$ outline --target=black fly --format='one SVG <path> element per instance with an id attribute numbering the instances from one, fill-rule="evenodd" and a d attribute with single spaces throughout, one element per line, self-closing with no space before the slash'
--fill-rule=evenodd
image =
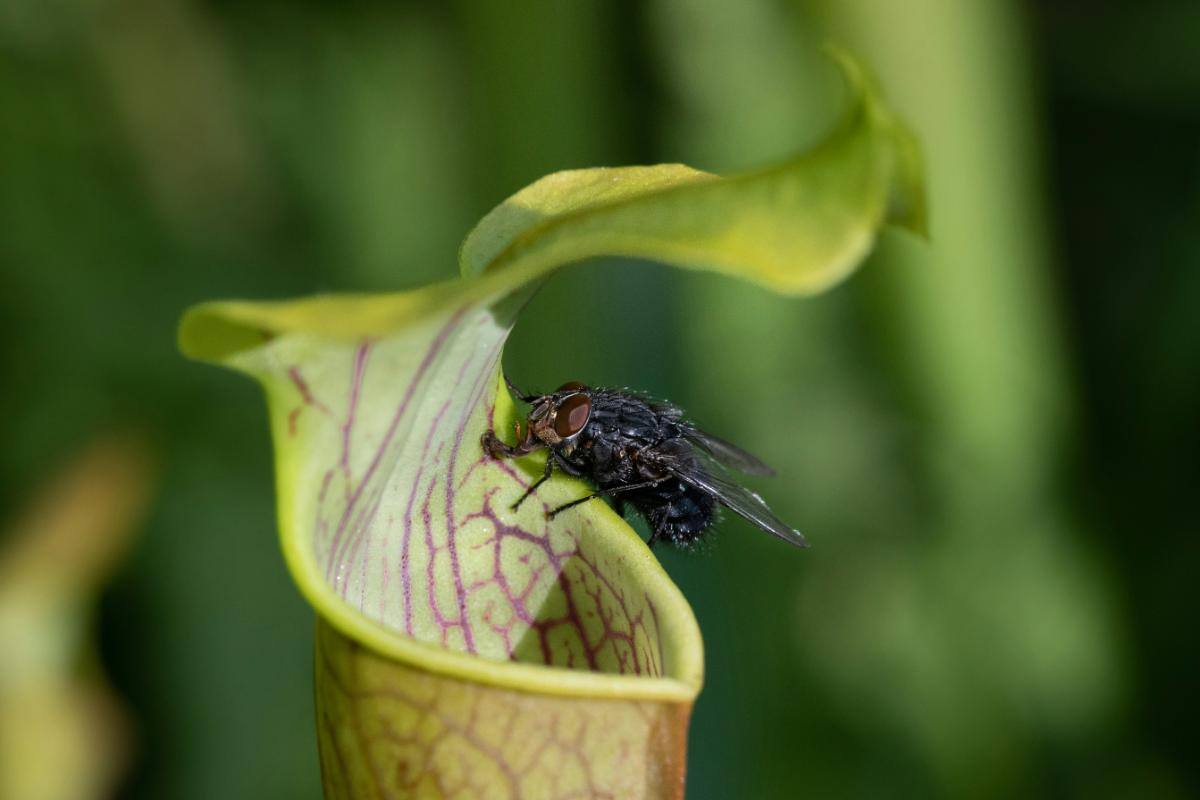
<path id="1" fill-rule="evenodd" d="M 679 547 L 694 544 L 715 521 L 718 503 L 782 540 L 801 547 L 809 546 L 804 537 L 777 518 L 757 494 L 740 485 L 729 473 L 729 468 L 748 474 L 769 475 L 774 471 L 749 453 L 692 425 L 677 407 L 621 390 L 592 388 L 573 381 L 546 395 L 526 395 L 510 385 L 523 402 L 532 405 L 523 435 L 518 422 L 516 445 L 505 444 L 490 429 L 481 437 L 484 450 L 495 458 L 518 458 L 543 447 L 549 450 L 544 473 L 512 506 L 514 510 L 551 476 L 555 466 L 571 475 L 585 478 L 595 483 L 599 491 L 548 512 L 549 517 L 598 496 L 612 497 L 619 514 L 627 501 L 647 520 L 651 529 L 650 546 L 661 538 Z"/>

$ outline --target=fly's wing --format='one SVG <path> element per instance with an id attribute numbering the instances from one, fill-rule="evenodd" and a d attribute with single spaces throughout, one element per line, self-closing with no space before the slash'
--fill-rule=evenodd
<path id="1" fill-rule="evenodd" d="M 673 404 L 643 395 L 635 394 L 652 408 L 660 417 L 678 424 L 682 431 L 685 439 L 719 464 L 746 474 L 768 476 L 776 474 L 773 469 L 755 456 L 741 448 L 723 439 L 698 428 L 687 420 L 683 411 Z"/>
<path id="2" fill-rule="evenodd" d="M 676 473 L 681 480 L 706 492 L 735 513 L 771 534 L 797 547 L 808 547 L 809 543 L 801 533 L 793 529 L 777 517 L 758 494 L 737 483 L 719 470 L 699 468 L 686 473 Z"/>
<path id="3" fill-rule="evenodd" d="M 708 494 L 735 513 L 767 532 L 797 547 L 809 547 L 806 538 L 777 517 L 758 494 L 739 484 L 717 462 L 698 457 L 690 442 L 677 438 L 639 452 L 639 459 L 652 463 L 687 484 Z"/>
<path id="4" fill-rule="evenodd" d="M 776 474 L 772 468 L 750 453 L 727 441 L 692 426 L 687 426 L 684 433 L 685 438 L 720 464 L 746 474 L 768 476 Z"/>

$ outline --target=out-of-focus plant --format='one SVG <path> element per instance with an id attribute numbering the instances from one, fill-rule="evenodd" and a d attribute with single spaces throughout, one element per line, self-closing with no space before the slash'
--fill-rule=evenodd
<path id="1" fill-rule="evenodd" d="M 150 471 L 145 449 L 134 440 L 115 438 L 96 441 L 37 496 L 23 516 L 15 521 L 0 554 L 0 797 L 13 800 L 83 800 L 110 796 L 127 763 L 130 737 L 126 715 L 101 675 L 89 642 L 95 596 L 104 579 L 127 549 L 149 499 Z"/>
<path id="2" fill-rule="evenodd" d="M 726 322 L 690 321 L 684 348 L 695 381 L 754 386 L 732 414 L 718 400 L 693 411 L 720 415 L 723 429 L 741 441 L 797 441 L 768 454 L 770 462 L 804 487 L 779 513 L 803 513 L 805 528 L 835 532 L 826 551 L 797 570 L 766 572 L 747 547 L 728 554 L 722 566 L 730 583 L 759 579 L 765 588 L 727 614 L 734 619 L 782 606 L 791 609 L 791 651 L 757 674 L 750 690 L 793 711 L 772 716 L 768 724 L 810 740 L 822 727 L 821 710 L 849 737 L 796 763 L 786 756 L 793 741 L 770 736 L 754 753 L 756 767 L 712 795 L 788 796 L 783 787 L 803 770 L 805 784 L 814 794 L 878 793 L 878 786 L 853 784 L 852 774 L 911 776 L 908 794 L 1024 796 L 1046 791 L 1038 765 L 1106 738 L 1123 696 L 1118 598 L 1062 491 L 1064 449 L 1075 423 L 1054 269 L 1045 235 L 1048 217 L 1037 175 L 1039 122 L 1020 5 L 918 0 L 896 15 L 874 0 L 721 3 L 717 0 L 671 0 L 661 3 L 660 32 L 675 86 L 665 112 L 677 152 L 729 162 L 745 150 L 782 148 L 806 127 L 804 119 L 755 111 L 788 105 L 798 82 L 815 79 L 796 31 L 850 41 L 872 58 L 894 102 L 917 132 L 929 155 L 931 247 L 885 241 L 867 273 L 809 314 L 745 292 L 737 298 L 709 284 L 690 287 L 689 303 L 722 303 L 718 314 L 749 317 L 734 336 L 718 336 Z M 805 413 L 783 421 L 774 411 L 798 397 Z M 853 772 L 828 756 L 862 751 Z M 732 134 L 724 119 L 747 120 Z"/>
<path id="3" fill-rule="evenodd" d="M 848 113 L 834 132 L 813 150 L 769 169 L 723 179 L 679 165 L 571 171 L 548 176 L 511 197 L 482 220 L 460 248 L 461 279 L 401 294 L 321 297 L 278 303 L 220 302 L 197 306 L 183 320 L 180 337 L 183 352 L 247 372 L 266 388 L 276 449 L 279 514 L 283 549 L 293 576 L 317 611 L 317 710 L 323 775 L 327 797 L 451 796 L 494 797 L 680 797 L 683 785 L 687 721 L 702 678 L 701 641 L 691 609 L 632 529 L 600 502 L 547 521 L 544 511 L 588 491 L 579 481 L 553 480 L 517 512 L 508 505 L 541 469 L 534 457 L 516 465 L 486 458 L 478 442 L 484 429 L 512 430 L 517 414 L 499 376 L 502 347 L 518 312 L 544 279 L 561 266 L 605 254 L 641 258 L 740 277 L 787 294 L 814 294 L 846 276 L 864 257 L 885 221 L 923 229 L 920 168 L 912 140 L 853 60 L 838 54 L 854 95 Z"/>

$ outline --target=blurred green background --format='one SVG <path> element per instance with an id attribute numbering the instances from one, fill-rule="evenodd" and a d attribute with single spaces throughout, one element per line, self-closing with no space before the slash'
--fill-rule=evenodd
<path id="1" fill-rule="evenodd" d="M 569 167 L 679 161 L 723 173 L 764 163 L 808 145 L 833 121 L 840 90 L 819 43 L 842 41 L 871 64 L 924 143 L 930 176 L 933 246 L 891 233 L 858 276 L 813 301 L 786 300 L 729 280 L 620 261 L 567 270 L 540 293 L 516 329 L 505 362 L 519 384 L 547 389 L 569 379 L 634 387 L 678 401 L 704 425 L 762 455 L 781 475 L 756 487 L 816 545 L 798 553 L 731 520 L 704 554 L 662 558 L 693 604 L 706 637 L 708 680 L 692 721 L 688 797 L 1187 797 L 1200 793 L 1200 755 L 1192 745 L 1198 669 L 1196 492 L 1200 446 L 1200 6 L 1192 2 L 963 3 L 958 0 L 608 0 L 517 2 L 232 2 L 228 0 L 4 0 L 0 5 L 0 412 L 8 439 L 0 454 L 0 519 L 11 520 L 38 485 L 101 432 L 134 430 L 152 441 L 161 468 L 148 521 L 98 607 L 100 662 L 131 711 L 134 758 L 120 795 L 132 798 L 316 798 L 320 795 L 311 694 L 311 612 L 290 583 L 276 545 L 269 440 L 260 393 L 249 381 L 180 358 L 173 330 L 184 306 L 217 296 L 284 297 L 319 291 L 398 289 L 453 276 L 458 241 L 485 210 L 542 174 Z"/>

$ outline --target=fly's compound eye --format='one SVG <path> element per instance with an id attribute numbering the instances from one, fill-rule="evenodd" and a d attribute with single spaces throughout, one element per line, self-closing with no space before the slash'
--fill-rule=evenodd
<path id="1" fill-rule="evenodd" d="M 587 387 L 582 383 L 575 381 L 572 381 L 565 383 L 556 390 L 556 394 L 564 392 L 574 392 L 586 390 Z"/>
<path id="2" fill-rule="evenodd" d="M 568 397 L 557 407 L 553 425 L 556 434 L 562 439 L 568 439 L 579 433 L 586 425 L 590 416 L 591 404 L 590 398 L 582 394 L 576 394 Z"/>

